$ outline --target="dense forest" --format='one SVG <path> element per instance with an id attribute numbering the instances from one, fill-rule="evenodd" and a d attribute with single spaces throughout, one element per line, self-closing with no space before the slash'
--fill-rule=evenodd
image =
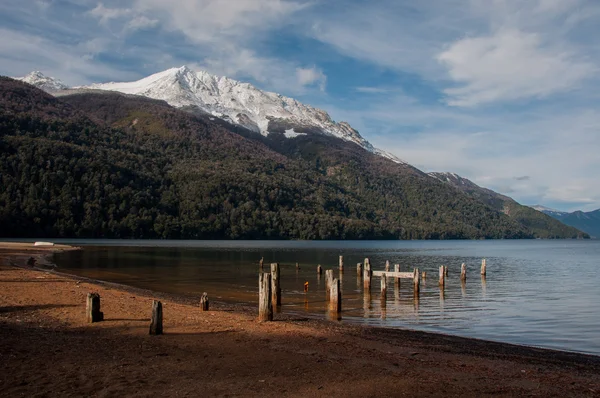
<path id="1" fill-rule="evenodd" d="M 530 238 L 537 235 L 523 225 L 476 199 L 469 197 L 407 165 L 401 165 L 371 154 L 354 144 L 316 133 L 289 140 L 274 132 L 268 138 L 172 108 L 164 102 L 112 93 L 88 93 L 55 98 L 29 85 L 6 78 L 0 78 L 0 237 L 146 238 L 217 239 L 441 239 Z"/>

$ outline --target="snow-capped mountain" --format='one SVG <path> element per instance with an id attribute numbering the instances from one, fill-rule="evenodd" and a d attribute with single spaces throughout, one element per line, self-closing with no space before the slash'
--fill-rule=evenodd
<path id="1" fill-rule="evenodd" d="M 52 77 L 48 77 L 38 71 L 34 71 L 23 77 L 14 79 L 20 80 L 35 86 L 43 90 L 51 93 L 57 91 L 68 89 L 68 86 L 61 81 Z"/>
<path id="2" fill-rule="evenodd" d="M 528 206 L 535 210 L 539 211 L 548 215 L 558 218 L 565 215 L 570 214 L 567 212 L 565 212 L 551 208 L 545 206 L 539 205 L 531 205 L 533 206 Z"/>
<path id="3" fill-rule="evenodd" d="M 322 133 L 355 143 L 369 151 L 390 159 L 398 163 L 405 163 L 393 155 L 375 148 L 347 123 L 333 121 L 327 112 L 301 103 L 294 99 L 275 93 L 263 91 L 248 83 L 241 82 L 225 77 L 216 76 L 203 71 L 196 72 L 185 66 L 166 70 L 133 82 L 122 82 L 100 83 L 74 88 L 104 90 L 144 96 L 165 101 L 175 107 L 193 107 L 233 124 L 239 125 L 266 136 L 275 131 L 285 132 L 284 137 L 294 138 L 307 133 Z M 64 89 L 68 88 L 59 81 L 39 75 L 36 79 L 30 79 L 31 74 L 20 79 L 54 94 L 58 87 Z"/>

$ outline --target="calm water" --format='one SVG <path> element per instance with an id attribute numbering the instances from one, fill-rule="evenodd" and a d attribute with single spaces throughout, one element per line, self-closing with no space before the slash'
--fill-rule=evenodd
<path id="1" fill-rule="evenodd" d="M 265 264 L 278 261 L 281 265 L 281 279 L 283 294 L 283 312 L 293 312 L 325 317 L 324 279 L 316 274 L 317 263 L 337 273 L 338 255 L 344 255 L 345 271 L 342 277 L 343 303 L 343 321 L 390 327 L 403 327 L 492 340 L 590 353 L 600 355 L 600 241 L 503 241 L 297 242 L 116 241 L 70 241 L 63 242 L 84 246 L 84 251 L 63 253 L 56 256 L 56 263 L 61 270 L 76 274 L 165 292 L 199 296 L 206 291 L 213 300 L 237 303 L 257 303 L 258 261 L 264 255 Z M 371 297 L 363 294 L 362 284 L 356 274 L 356 263 L 362 261 L 369 256 L 374 270 L 383 270 L 385 261 L 401 264 L 401 271 L 411 271 L 415 267 L 428 273 L 428 280 L 421 284 L 421 298 L 415 303 L 411 281 L 403 279 L 399 289 L 389 280 L 387 300 L 383 306 L 379 296 L 380 282 L 378 277 L 374 277 Z M 449 277 L 443 295 L 437 284 L 438 266 L 443 264 L 449 266 Z M 468 271 L 466 285 L 460 283 L 460 265 L 467 263 Z M 487 259 L 487 278 L 482 281 L 479 272 L 482 257 Z M 309 282 L 309 293 L 303 293 L 303 282 Z"/>

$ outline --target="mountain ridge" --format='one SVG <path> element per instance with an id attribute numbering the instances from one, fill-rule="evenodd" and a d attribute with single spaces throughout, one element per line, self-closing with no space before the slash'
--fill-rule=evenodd
<path id="1" fill-rule="evenodd" d="M 29 83 L 54 95 L 66 90 L 94 90 L 113 91 L 163 100 L 177 108 L 194 107 L 215 117 L 266 136 L 277 130 L 283 129 L 289 133 L 285 137 L 292 138 L 300 134 L 311 134 L 320 133 L 330 135 L 357 144 L 370 152 L 387 158 L 398 163 L 406 163 L 394 155 L 374 147 L 346 122 L 335 122 L 326 111 L 301 103 L 295 99 L 271 92 L 261 90 L 249 83 L 242 82 L 223 76 L 214 75 L 204 71 L 194 71 L 185 66 L 159 72 L 133 82 L 119 82 L 99 83 L 68 88 L 57 79 L 41 76 L 33 77 L 31 73 L 25 77 L 16 79 Z"/>
<path id="2" fill-rule="evenodd" d="M 563 212 L 548 208 L 544 206 L 537 205 L 531 207 L 538 211 L 554 218 L 565 224 L 581 230 L 587 233 L 596 239 L 600 239 L 600 209 L 586 212 L 579 210 L 572 212 Z"/>
<path id="3" fill-rule="evenodd" d="M 554 238 L 566 235 L 579 238 L 585 235 L 574 226 L 566 224 L 548 214 L 535 210 L 529 206 L 521 205 L 513 199 L 505 195 L 496 192 L 487 188 L 481 187 L 468 179 L 460 176 L 455 173 L 445 172 L 430 172 L 428 175 L 444 183 L 451 185 L 460 191 L 485 203 L 512 218 L 521 224 L 527 226 L 539 238 Z"/>

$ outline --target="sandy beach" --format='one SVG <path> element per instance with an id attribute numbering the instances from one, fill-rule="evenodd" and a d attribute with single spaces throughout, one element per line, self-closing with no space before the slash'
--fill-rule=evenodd
<path id="1" fill-rule="evenodd" d="M 492 396 L 569 397 L 600 397 L 600 357 L 547 350 L 406 330 L 379 329 L 277 314 L 275 322 L 259 323 L 256 319 L 256 308 L 213 304 L 207 313 L 187 299 L 116 285 L 77 278 L 50 271 L 27 268 L 29 257 L 35 257 L 37 265 L 54 250 L 67 250 L 71 247 L 34 248 L 31 244 L 1 244 L 0 251 L 0 396 L 93 396 L 104 397 L 140 396 L 296 396 L 309 397 L 430 396 L 471 397 Z M 85 298 L 88 292 L 99 292 L 105 320 L 99 323 L 85 323 Z M 165 335 L 148 336 L 152 298 L 163 301 Z"/>

